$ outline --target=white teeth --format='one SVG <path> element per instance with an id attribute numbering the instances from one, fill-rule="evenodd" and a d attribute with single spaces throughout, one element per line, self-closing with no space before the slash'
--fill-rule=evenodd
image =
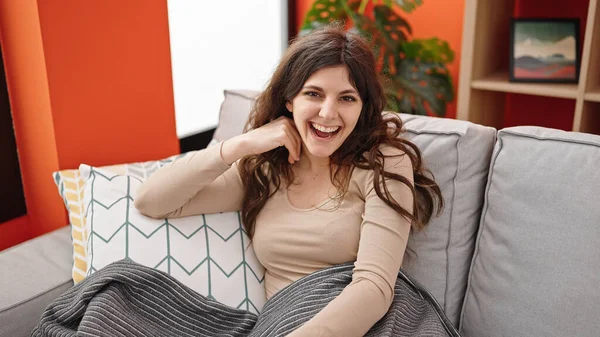
<path id="1" fill-rule="evenodd" d="M 312 126 L 316 129 L 322 132 L 332 133 L 333 132 L 337 131 L 339 128 L 339 126 L 333 127 L 328 127 L 320 125 L 315 123 L 311 123 Z"/>

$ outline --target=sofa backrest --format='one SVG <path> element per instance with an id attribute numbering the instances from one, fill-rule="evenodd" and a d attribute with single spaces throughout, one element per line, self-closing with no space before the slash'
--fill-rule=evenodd
<path id="1" fill-rule="evenodd" d="M 483 203 L 483 197 L 490 159 L 496 136 L 495 129 L 464 121 L 400 114 L 401 119 L 405 122 L 405 131 L 402 135 L 415 143 L 423 153 L 425 163 L 430 169 L 441 188 L 446 204 L 441 216 L 433 219 L 424 231 L 411 236 L 408 247 L 416 253 L 416 259 L 408 261 L 403 267 L 407 273 L 429 290 L 444 309 L 449 319 L 458 327 L 460 313 L 481 210 Z M 212 143 L 225 140 L 241 133 L 258 92 L 227 90 L 221 109 L 219 123 Z"/>
<path id="2" fill-rule="evenodd" d="M 403 266 L 407 274 L 426 287 L 435 297 L 453 324 L 458 327 L 460 313 L 481 212 L 490 159 L 496 136 L 496 129 L 464 121 L 399 114 L 405 123 L 405 132 L 402 136 L 416 144 L 422 152 L 425 165 L 430 169 L 442 191 L 445 203 L 445 207 L 441 216 L 433 219 L 423 232 L 412 234 L 408 247 L 416 251 L 417 257 L 414 264 L 409 262 Z"/>
<path id="3" fill-rule="evenodd" d="M 221 105 L 218 124 L 213 137 L 213 142 L 220 142 L 238 135 L 242 133 L 255 100 L 259 93 L 258 91 L 244 90 L 224 90 L 224 99 Z"/>
<path id="4" fill-rule="evenodd" d="M 535 127 L 514 127 L 499 131 L 491 163 L 483 210 L 462 313 L 461 330 L 465 337 L 510 336 L 599 336 L 600 326 L 600 136 Z"/>

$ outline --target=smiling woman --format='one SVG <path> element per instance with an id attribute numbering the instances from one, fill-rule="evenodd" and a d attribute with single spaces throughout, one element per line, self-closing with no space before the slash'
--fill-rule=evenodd
<path id="1" fill-rule="evenodd" d="M 443 204 L 440 189 L 425 171 L 418 147 L 400 136 L 402 122 L 398 118 L 384 119 L 382 115 L 385 99 L 376 70 L 374 56 L 363 39 L 336 26 L 321 29 L 295 41 L 285 53 L 265 89 L 256 100 L 245 133 L 177 160 L 157 171 L 138 189 L 135 205 L 141 213 L 158 218 L 241 210 L 242 221 L 252 240 L 256 256 L 265 269 L 265 284 L 267 299 L 298 280 L 322 269 L 354 261 L 352 280 L 341 293 L 314 316 L 287 336 L 363 336 L 384 316 L 391 306 L 399 270 L 403 261 L 410 232 L 424 227 L 436 210 L 440 211 Z"/>

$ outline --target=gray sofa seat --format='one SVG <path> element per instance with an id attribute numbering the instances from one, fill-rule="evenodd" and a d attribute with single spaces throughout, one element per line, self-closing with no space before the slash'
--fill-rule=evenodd
<path id="1" fill-rule="evenodd" d="M 14 337 L 29 336 L 47 305 L 73 285 L 71 274 L 73 260 L 70 232 L 70 225 L 59 229 L 3 251 L 0 255 L 0 265 L 2 269 L 0 276 L 0 336 Z"/>

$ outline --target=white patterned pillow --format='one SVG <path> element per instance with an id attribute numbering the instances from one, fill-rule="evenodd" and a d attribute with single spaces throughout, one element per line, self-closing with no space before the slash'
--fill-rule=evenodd
<path id="1" fill-rule="evenodd" d="M 133 205 L 137 189 L 148 176 L 156 170 L 148 172 L 142 168 L 138 171 L 129 169 L 127 173 L 121 174 L 83 164 L 79 168 L 82 179 L 85 181 L 84 202 L 85 216 L 89 234 L 87 242 L 87 276 L 109 264 L 120 259 L 129 258 L 138 263 L 164 271 L 204 296 L 236 308 L 248 310 L 258 314 L 266 300 L 264 285 L 264 269 L 257 259 L 247 234 L 242 226 L 238 212 L 198 215 L 181 218 L 156 220 L 145 216 L 138 212 Z"/>
<path id="2" fill-rule="evenodd" d="M 85 182 L 82 178 L 78 169 L 67 169 L 53 172 L 53 177 L 59 193 L 65 204 L 68 214 L 71 227 L 71 236 L 73 247 L 73 259 L 72 278 L 75 285 L 85 278 L 87 267 L 87 251 L 88 227 L 84 216 L 83 197 Z M 171 162 L 182 155 L 176 155 L 160 160 L 113 165 L 100 167 L 104 170 L 110 171 L 114 173 L 123 173 L 145 179 L 161 167 Z"/>

